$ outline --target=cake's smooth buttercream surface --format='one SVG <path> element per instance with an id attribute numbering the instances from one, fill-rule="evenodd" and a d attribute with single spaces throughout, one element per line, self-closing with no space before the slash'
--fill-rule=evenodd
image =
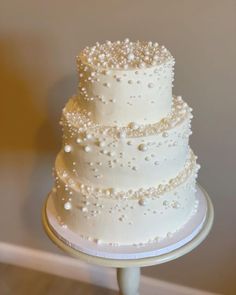
<path id="1" fill-rule="evenodd" d="M 132 42 L 126 39 L 124 41 L 97 43 L 91 47 L 87 47 L 77 56 L 77 65 L 79 76 L 78 94 L 70 98 L 63 111 L 61 122 L 63 133 L 63 144 L 55 165 L 54 203 L 62 226 L 67 226 L 79 235 L 92 241 L 117 245 L 125 245 L 145 243 L 168 237 L 183 227 L 196 211 L 195 188 L 198 166 L 194 155 L 189 146 L 189 136 L 191 132 L 191 110 L 181 97 L 172 95 L 172 88 L 174 59 L 165 47 L 152 42 Z"/>
<path id="2" fill-rule="evenodd" d="M 77 66 L 79 74 L 79 97 L 80 105 L 89 112 L 91 112 L 91 119 L 96 123 L 106 125 L 122 126 L 131 122 L 138 122 L 143 124 L 154 123 L 165 117 L 171 111 L 172 93 L 173 70 L 174 60 L 169 51 L 164 47 L 152 42 L 136 42 L 124 41 L 119 42 L 100 44 L 99 43 L 92 47 L 85 48 L 77 58 Z"/>

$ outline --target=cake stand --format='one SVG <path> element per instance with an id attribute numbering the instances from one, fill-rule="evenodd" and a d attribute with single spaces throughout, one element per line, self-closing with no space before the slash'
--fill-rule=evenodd
<path id="1" fill-rule="evenodd" d="M 139 295 L 140 273 L 140 268 L 164 263 L 178 258 L 188 253 L 198 246 L 207 236 L 212 226 L 214 217 L 214 211 L 212 203 L 206 191 L 198 184 L 196 197 L 199 201 L 199 205 L 194 218 L 181 230 L 180 230 L 170 238 L 161 243 L 153 244 L 140 247 L 134 246 L 120 247 L 96 245 L 94 242 L 85 241 L 82 239 L 75 240 L 75 237 L 65 229 L 58 225 L 56 221 L 52 206 L 51 196 L 48 197 L 44 205 L 42 213 L 43 225 L 48 236 L 56 245 L 67 253 L 74 257 L 89 263 L 109 267 L 113 267 L 117 269 L 117 279 L 121 295 Z"/>

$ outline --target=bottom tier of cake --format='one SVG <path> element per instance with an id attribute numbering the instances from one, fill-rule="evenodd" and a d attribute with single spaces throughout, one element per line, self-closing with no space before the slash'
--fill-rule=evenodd
<path id="1" fill-rule="evenodd" d="M 57 212 L 57 216 L 62 226 L 66 226 L 82 237 L 97 243 L 102 243 L 114 245 L 138 245 L 157 241 L 170 236 L 183 227 L 193 215 L 196 212 L 198 204 L 195 198 L 195 187 L 198 167 L 195 156 L 192 153 L 190 158 L 184 169 L 176 177 L 165 184 L 145 190 L 131 191 L 125 192 L 112 189 L 99 189 L 74 182 L 70 175 L 64 172 L 60 168 L 60 163 L 56 162 L 56 184 L 54 188 L 54 204 Z"/>

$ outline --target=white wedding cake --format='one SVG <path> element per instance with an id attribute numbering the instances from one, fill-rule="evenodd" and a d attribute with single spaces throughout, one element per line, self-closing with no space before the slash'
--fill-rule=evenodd
<path id="1" fill-rule="evenodd" d="M 153 42 L 132 42 L 127 39 L 123 41 L 97 43 L 91 47 L 86 47 L 77 58 L 79 81 L 78 94 L 70 98 L 63 111 L 61 122 L 63 133 L 63 146 L 57 157 L 55 165 L 55 186 L 53 190 L 53 201 L 60 224 L 83 238 L 94 242 L 115 245 L 137 245 L 155 242 L 171 236 L 186 225 L 197 210 L 198 203 L 195 197 L 195 188 L 197 173 L 199 166 L 196 162 L 196 158 L 189 146 L 190 124 L 192 118 L 191 109 L 179 96 L 172 96 L 172 90 L 174 59 L 165 47 Z"/>

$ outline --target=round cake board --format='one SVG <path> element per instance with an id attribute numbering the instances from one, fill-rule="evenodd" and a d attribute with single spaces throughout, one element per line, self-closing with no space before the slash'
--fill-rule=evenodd
<path id="1" fill-rule="evenodd" d="M 213 222 L 213 207 L 210 198 L 201 186 L 197 185 L 196 199 L 200 202 L 196 212 L 184 227 L 171 236 L 160 241 L 142 245 L 140 246 L 113 246 L 105 244 L 97 244 L 91 241 L 84 239 L 68 228 L 61 225 L 57 218 L 57 214 L 53 202 L 53 193 L 50 193 L 45 203 L 45 206 L 43 212 L 43 222 L 47 233 L 52 240 L 60 247 L 64 250 L 75 256 L 80 252 L 80 257 L 89 262 L 88 257 L 103 258 L 113 260 L 119 260 L 123 261 L 148 259 L 152 262 L 152 258 L 161 257 L 159 264 L 173 259 L 174 259 L 187 253 L 190 251 L 203 241 L 209 232 Z M 169 253 L 172 253 L 173 258 L 170 256 L 164 256 Z M 151 265 L 147 260 L 145 260 L 144 264 Z M 176 250 L 178 249 L 182 249 L 177 254 Z M 66 251 L 70 249 L 72 251 Z"/>

